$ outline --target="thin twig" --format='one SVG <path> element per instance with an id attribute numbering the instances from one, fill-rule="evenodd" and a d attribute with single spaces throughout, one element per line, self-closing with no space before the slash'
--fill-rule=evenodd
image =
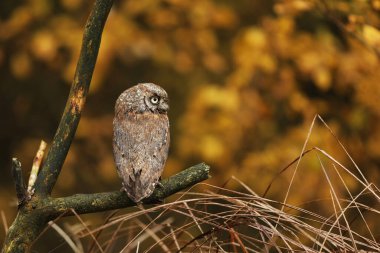
<path id="1" fill-rule="evenodd" d="M 32 196 L 34 192 L 34 184 L 36 180 L 44 154 L 47 144 L 42 139 L 38 150 L 34 159 L 33 158 L 33 163 L 28 183 L 27 192 L 29 196 Z"/>
<path id="2" fill-rule="evenodd" d="M 25 203 L 26 197 L 26 193 L 24 181 L 22 173 L 21 164 L 21 162 L 16 158 L 12 158 L 12 168 L 11 166 L 12 174 L 13 178 L 15 182 L 16 192 L 18 200 L 18 205 L 19 207 L 23 205 Z"/>

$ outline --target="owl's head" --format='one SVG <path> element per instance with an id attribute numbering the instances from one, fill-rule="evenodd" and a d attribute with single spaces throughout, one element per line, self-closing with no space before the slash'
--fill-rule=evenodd
<path id="1" fill-rule="evenodd" d="M 141 113 L 147 112 L 158 113 L 166 113 L 169 109 L 168 96 L 165 90 L 159 86 L 152 83 L 140 83 L 126 90 L 121 94 L 117 100 L 115 107 L 116 111 L 130 112 Z"/>

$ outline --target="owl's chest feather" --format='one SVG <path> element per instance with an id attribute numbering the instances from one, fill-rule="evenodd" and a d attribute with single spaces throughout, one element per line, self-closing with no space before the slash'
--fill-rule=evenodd
<path id="1" fill-rule="evenodd" d="M 166 142 L 169 137 L 169 122 L 168 118 L 166 114 L 157 114 L 146 112 L 148 113 L 128 113 L 124 115 L 125 116 L 114 121 L 114 128 L 126 133 L 125 137 L 128 138 L 128 142 L 133 140 L 135 144 L 148 141 L 146 140 L 151 140 L 155 142 Z"/>
<path id="2" fill-rule="evenodd" d="M 120 122 L 124 122 L 128 124 L 131 124 L 139 126 L 145 126 L 143 127 L 148 128 L 153 127 L 151 128 L 161 127 L 167 124 L 168 122 L 168 118 L 166 114 L 159 114 L 147 112 L 143 113 L 134 113 L 130 112 L 132 113 L 127 113 L 126 117 L 120 120 Z"/>

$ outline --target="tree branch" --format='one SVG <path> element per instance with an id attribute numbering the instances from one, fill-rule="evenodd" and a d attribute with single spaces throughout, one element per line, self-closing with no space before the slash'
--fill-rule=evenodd
<path id="1" fill-rule="evenodd" d="M 90 194 L 77 194 L 72 196 L 59 198 L 47 198 L 45 203 L 43 205 L 52 215 L 56 217 L 67 212 L 67 215 L 73 215 L 68 210 L 73 209 L 76 213 L 81 214 L 90 213 L 123 208 L 137 205 L 129 199 L 125 192 L 119 191 L 114 192 L 109 192 Z M 209 178 L 209 166 L 203 163 L 191 167 L 165 180 L 161 181 L 162 187 L 157 187 L 151 196 L 144 200 L 143 199 L 143 204 L 156 203 L 171 195 L 196 184 L 197 183 Z"/>
<path id="2" fill-rule="evenodd" d="M 89 88 L 99 49 L 103 29 L 114 0 L 96 0 L 93 8 L 87 21 L 84 32 L 81 50 L 74 78 L 64 112 L 43 166 L 38 176 L 35 186 L 35 194 L 43 197 L 50 194 L 56 182 L 76 131 Z"/>
<path id="3" fill-rule="evenodd" d="M 12 158 L 12 166 L 11 171 L 12 169 L 12 175 L 14 179 L 15 183 L 16 191 L 18 200 L 18 204 L 19 206 L 23 204 L 25 200 L 26 196 L 26 190 L 22 173 L 21 164 L 21 162 L 16 158 Z"/>

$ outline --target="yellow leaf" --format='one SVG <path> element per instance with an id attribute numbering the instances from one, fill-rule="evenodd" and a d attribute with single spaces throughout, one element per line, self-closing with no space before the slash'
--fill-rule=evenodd
<path id="1" fill-rule="evenodd" d="M 380 31 L 374 27 L 369 25 L 364 25 L 363 30 L 363 37 L 364 39 L 368 44 L 369 45 L 373 47 L 380 48 Z"/>
<path id="2" fill-rule="evenodd" d="M 372 6 L 375 10 L 379 11 L 380 9 L 380 0 L 372 0 Z"/>
<path id="3" fill-rule="evenodd" d="M 260 29 L 255 27 L 250 29 L 246 32 L 246 33 L 244 37 L 245 42 L 250 46 L 253 48 L 255 48 L 260 49 L 265 47 L 267 43 L 267 39 L 265 33 Z"/>
<path id="4" fill-rule="evenodd" d="M 200 145 L 201 149 L 201 153 L 204 159 L 208 161 L 215 161 L 221 158 L 224 152 L 223 144 L 221 143 L 220 138 L 215 137 L 210 135 L 205 135 L 201 140 Z"/>
<path id="5" fill-rule="evenodd" d="M 41 31 L 36 33 L 32 39 L 31 44 L 33 54 L 38 58 L 46 61 L 50 61 L 54 59 L 55 55 L 56 55 L 57 47 L 56 45 L 58 44 L 52 33 L 48 31 Z"/>
<path id="6" fill-rule="evenodd" d="M 331 84 L 331 80 L 332 78 L 329 70 L 325 68 L 318 68 L 314 73 L 313 78 L 315 81 L 317 86 L 322 90 L 326 90 L 330 88 Z"/>

